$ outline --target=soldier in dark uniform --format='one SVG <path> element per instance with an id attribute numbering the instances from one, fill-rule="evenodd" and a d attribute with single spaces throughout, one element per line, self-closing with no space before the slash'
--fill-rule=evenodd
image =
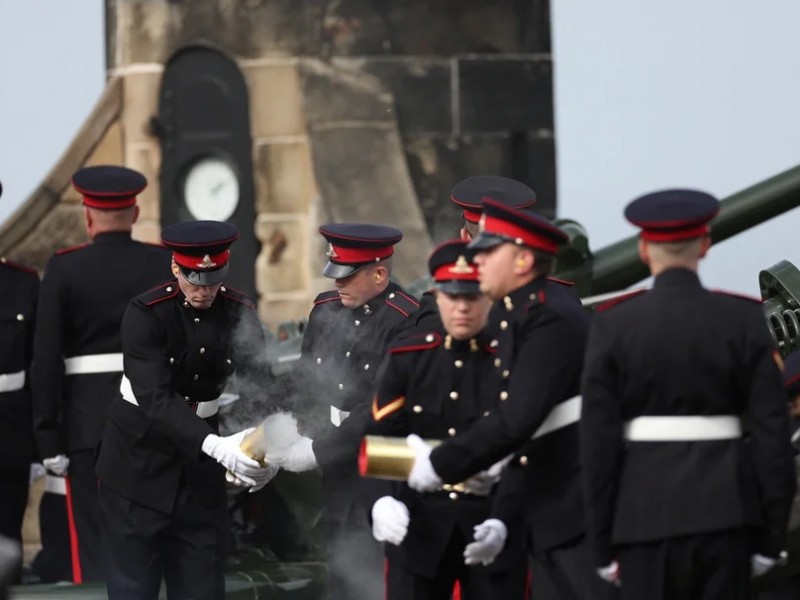
<path id="1" fill-rule="evenodd" d="M 28 372 L 32 355 L 36 305 L 39 288 L 39 279 L 35 270 L 7 260 L 0 257 L 0 491 L 0 534 L 21 543 L 21 530 L 30 482 L 30 464 L 37 460 L 32 424 L 32 413 Z"/>
<path id="2" fill-rule="evenodd" d="M 586 599 L 614 597 L 615 589 L 597 578 L 593 572 L 583 513 L 577 426 L 580 414 L 579 383 L 589 319 L 571 288 L 548 279 L 559 242 L 566 242 L 566 235 L 547 220 L 527 211 L 520 211 L 491 200 L 485 200 L 480 235 L 469 245 L 477 250 L 481 289 L 500 305 L 495 339 L 491 343 L 497 352 L 496 361 L 502 375 L 507 376 L 507 387 L 499 393 L 499 408 L 456 437 L 433 449 L 409 439 L 417 457 L 408 484 L 419 491 L 433 491 L 443 483 L 454 484 L 495 463 L 511 452 L 516 452 L 505 476 L 524 470 L 532 556 L 532 594 L 533 598 Z"/>
<path id="3" fill-rule="evenodd" d="M 135 198 L 147 185 L 145 177 L 137 172 L 120 166 L 96 166 L 82 169 L 73 175 L 73 186 L 83 197 L 85 224 L 91 243 L 57 252 L 46 265 L 39 302 L 32 374 L 35 436 L 44 466 L 56 476 L 67 476 L 65 486 L 74 518 L 72 548 L 79 550 L 73 560 L 73 581 L 102 581 L 104 577 L 103 558 L 100 543 L 96 494 L 97 488 L 92 454 L 101 436 L 107 408 L 119 388 L 122 366 L 119 326 L 125 307 L 134 296 L 152 287 L 169 275 L 169 253 L 162 248 L 132 240 L 131 231 L 139 213 Z"/>
<path id="4" fill-rule="evenodd" d="M 228 378 L 236 374 L 236 382 L 242 401 L 252 404 L 265 397 L 266 372 L 263 331 L 251 299 L 222 283 L 228 271 L 230 248 L 239 233 L 231 224 L 197 220 L 164 228 L 161 241 L 173 251 L 173 279 L 133 299 L 124 315 L 121 328 L 124 372 L 119 392 L 111 404 L 97 462 L 99 504 L 102 515 L 104 549 L 108 558 L 108 591 L 110 600 L 157 598 L 163 575 L 169 598 L 216 599 L 224 596 L 226 517 L 225 469 L 229 470 L 228 480 L 255 489 L 262 487 L 278 468 L 261 466 L 238 448 L 248 429 L 224 438 L 218 436 L 218 400 Z"/>
<path id="5" fill-rule="evenodd" d="M 372 538 L 359 492 L 361 486 L 356 462 L 359 443 L 369 419 L 369 408 L 373 382 L 389 343 L 418 306 L 417 301 L 390 279 L 394 247 L 402 238 L 401 231 L 388 226 L 344 223 L 322 226 L 320 232 L 330 245 L 324 276 L 335 280 L 335 289 L 318 295 L 310 314 L 301 349 L 302 358 L 293 375 L 293 393 L 298 399 L 300 413 L 309 408 L 304 424 L 307 434 L 284 456 L 270 458 L 286 470 L 301 471 L 320 466 L 323 474 L 323 517 L 325 521 L 330 575 L 330 595 L 334 600 L 379 597 L 381 588 L 381 550 Z"/>
<path id="6" fill-rule="evenodd" d="M 465 241 L 457 240 L 441 244 L 429 258 L 429 270 L 435 282 L 435 296 L 443 325 L 435 330 L 422 330 L 390 346 L 388 359 L 381 372 L 372 404 L 373 421 L 367 432 L 380 435 L 404 436 L 414 433 L 426 439 L 445 439 L 453 437 L 496 409 L 503 384 L 501 372 L 494 364 L 496 354 L 485 328 L 492 301 L 480 292 L 477 269 Z M 467 600 L 524 599 L 527 569 L 524 525 L 524 487 L 518 484 L 516 496 L 506 498 L 499 513 L 492 514 L 493 493 L 488 489 L 477 495 L 470 486 L 444 489 L 431 493 L 417 493 L 405 485 L 387 486 L 386 494 L 376 499 L 371 509 L 374 538 L 384 542 L 387 562 L 386 599 L 450 599 L 455 582 L 460 583 L 461 597 Z M 473 542 L 473 530 L 481 532 Z"/>
<path id="7" fill-rule="evenodd" d="M 509 178 L 498 176 L 473 176 L 461 181 L 452 189 L 450 199 L 457 206 L 462 209 L 463 224 L 459 233 L 461 240 L 470 241 L 477 235 L 479 221 L 482 214 L 484 199 L 491 199 L 512 208 L 521 209 L 530 208 L 536 201 L 535 192 L 525 184 Z M 432 329 L 440 327 L 439 314 L 432 291 L 423 293 L 420 299 L 420 307 L 413 318 L 406 325 L 408 333 L 417 327 Z"/>
<path id="8" fill-rule="evenodd" d="M 788 516 L 795 485 L 780 358 L 768 330 L 758 301 L 703 289 L 697 274 L 699 260 L 704 257 L 711 243 L 707 224 L 719 209 L 716 198 L 694 190 L 668 190 L 640 197 L 625 209 L 627 219 L 642 229 L 638 252 L 655 277 L 654 289 L 600 306 L 594 318 L 585 363 L 581 436 L 589 524 L 599 575 L 609 580 L 621 579 L 621 598 L 729 600 L 749 597 L 750 577 L 774 566 L 785 543 Z M 746 415 L 749 433 L 743 438 L 741 420 Z"/>

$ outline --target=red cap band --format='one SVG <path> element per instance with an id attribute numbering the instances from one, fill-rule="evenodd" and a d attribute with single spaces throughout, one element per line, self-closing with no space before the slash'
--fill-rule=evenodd
<path id="1" fill-rule="evenodd" d="M 136 196 L 123 196 L 116 200 L 104 199 L 99 199 L 95 197 L 83 195 L 83 204 L 88 207 L 98 209 L 112 210 L 131 207 L 136 205 Z"/>
<path id="2" fill-rule="evenodd" d="M 710 233 L 710 227 L 704 223 L 691 227 L 686 227 L 678 229 L 643 229 L 640 235 L 643 240 L 658 243 L 681 241 L 700 237 Z"/>
<path id="3" fill-rule="evenodd" d="M 549 253 L 557 254 L 557 243 L 551 239 L 537 234 L 507 221 L 494 217 L 485 214 L 483 230 L 489 234 L 495 234 L 505 236 L 525 245 L 542 250 Z"/>
<path id="4" fill-rule="evenodd" d="M 335 263 L 349 264 L 364 263 L 386 258 L 392 255 L 395 247 L 391 246 L 372 248 L 351 248 L 339 246 L 331 244 L 328 256 Z"/>
<path id="5" fill-rule="evenodd" d="M 229 262 L 230 250 L 227 249 L 217 254 L 200 256 L 183 254 L 173 250 L 173 257 L 176 263 L 179 265 L 192 270 L 210 270 L 220 268 Z"/>
<path id="6" fill-rule="evenodd" d="M 450 263 L 438 267 L 433 274 L 433 279 L 438 282 L 443 281 L 459 280 L 468 281 L 478 281 L 478 269 L 473 265 L 460 265 L 456 263 Z"/>
<path id="7" fill-rule="evenodd" d="M 464 220 L 471 223 L 478 224 L 480 220 L 482 213 L 465 209 L 462 213 Z"/>

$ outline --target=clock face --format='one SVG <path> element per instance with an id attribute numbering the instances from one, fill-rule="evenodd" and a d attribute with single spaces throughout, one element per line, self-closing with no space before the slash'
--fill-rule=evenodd
<path id="1" fill-rule="evenodd" d="M 235 211 L 239 202 L 240 194 L 239 182 L 236 174 L 228 162 L 222 159 L 214 157 L 208 157 L 198 161 L 191 166 L 185 179 L 183 193 L 185 203 L 192 216 L 199 220 L 210 220 L 225 221 L 231 217 Z"/>

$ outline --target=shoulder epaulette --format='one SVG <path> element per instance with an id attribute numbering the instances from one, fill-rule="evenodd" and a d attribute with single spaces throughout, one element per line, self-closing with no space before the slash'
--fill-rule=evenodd
<path id="1" fill-rule="evenodd" d="M 177 282 L 173 280 L 163 283 L 139 296 L 139 300 L 148 306 L 150 306 L 176 296 L 179 290 Z"/>
<path id="2" fill-rule="evenodd" d="M 574 286 L 574 282 L 550 276 L 549 276 L 545 278 L 551 282 L 569 287 L 573 287 Z"/>
<path id="3" fill-rule="evenodd" d="M 724 290 L 716 289 L 708 290 L 712 293 L 731 297 L 736 298 L 758 304 L 762 304 L 762 300 L 748 295 L 736 292 Z"/>
<path id="4" fill-rule="evenodd" d="M 234 288 L 232 288 L 226 285 L 220 287 L 219 293 L 225 297 L 254 309 L 256 308 L 255 302 L 246 294 Z"/>
<path id="5" fill-rule="evenodd" d="M 419 302 L 411 296 L 399 289 L 395 289 L 386 296 L 386 304 L 406 317 L 410 316 L 414 312 L 419 308 Z"/>
<path id="6" fill-rule="evenodd" d="M 421 333 L 412 335 L 397 342 L 390 346 L 389 351 L 390 354 L 396 354 L 408 352 L 429 350 L 438 347 L 442 342 L 442 337 L 439 333 L 433 332 L 428 333 Z"/>
<path id="7" fill-rule="evenodd" d="M 600 304 L 596 308 L 596 312 L 604 312 L 626 301 L 641 295 L 648 291 L 647 289 L 639 289 L 610 299 Z"/>
<path id="8" fill-rule="evenodd" d="M 14 262 L 9 260 L 4 257 L 0 257 L 0 264 L 4 265 L 10 268 L 32 274 L 38 276 L 37 270 L 33 268 L 23 264 Z"/>
<path id="9" fill-rule="evenodd" d="M 90 241 L 85 243 L 60 249 L 54 253 L 59 256 L 79 250 L 86 247 L 90 245 Z"/>
<path id="10" fill-rule="evenodd" d="M 340 299 L 340 296 L 337 290 L 331 290 L 324 292 L 320 293 L 314 300 L 314 305 L 316 305 Z"/>
<path id="11" fill-rule="evenodd" d="M 530 294 L 528 298 L 528 302 L 524 306 L 526 312 L 532 308 L 546 303 L 546 295 L 545 290 L 539 290 L 534 294 Z"/>

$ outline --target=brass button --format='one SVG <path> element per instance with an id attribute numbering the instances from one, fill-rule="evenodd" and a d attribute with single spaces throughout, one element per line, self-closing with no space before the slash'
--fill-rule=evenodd
<path id="1" fill-rule="evenodd" d="M 197 374 L 195 374 L 193 378 L 195 382 L 196 381 L 199 379 L 199 375 Z"/>
<path id="2" fill-rule="evenodd" d="M 500 367 L 502 363 L 501 359 L 499 358 L 495 358 L 494 362 L 494 366 L 496 367 Z"/>
<path id="3" fill-rule="evenodd" d="M 451 500 L 456 500 L 458 497 L 458 493 L 454 492 L 450 492 L 448 495 Z"/>
<path id="4" fill-rule="evenodd" d="M 388 296 L 389 299 L 393 299 L 395 297 L 395 293 L 391 292 Z"/>
<path id="5" fill-rule="evenodd" d="M 425 339 L 425 341 L 429 343 L 433 342 L 435 338 L 434 337 L 432 334 L 428 334 Z"/>
<path id="6" fill-rule="evenodd" d="M 202 347 L 200 349 L 200 354 L 204 354 L 205 353 L 205 349 L 206 348 Z"/>
<path id="7" fill-rule="evenodd" d="M 519 457 L 519 464 L 524 467 L 527 466 L 528 462 L 528 457 L 524 455 Z"/>
<path id="8" fill-rule="evenodd" d="M 221 292 L 225 292 L 227 291 L 225 286 L 221 286 L 220 290 Z"/>
<path id="9" fill-rule="evenodd" d="M 174 357 L 170 357 L 169 359 L 169 363 L 172 364 L 174 364 L 175 360 Z"/>
<path id="10" fill-rule="evenodd" d="M 460 360 L 455 360 L 454 364 L 456 368 L 459 368 L 463 367 L 463 361 L 459 359 Z"/>
<path id="11" fill-rule="evenodd" d="M 504 390 L 500 392 L 499 397 L 501 401 L 503 401 L 507 400 L 509 395 L 507 391 Z"/>
<path id="12" fill-rule="evenodd" d="M 316 359 L 316 363 L 319 364 L 321 364 L 322 360 L 321 357 L 317 357 Z"/>
<path id="13" fill-rule="evenodd" d="M 190 397 L 188 396 L 184 396 L 185 401 L 190 401 Z"/>
<path id="14" fill-rule="evenodd" d="M 452 437 L 456 435 L 456 429 L 451 427 L 451 428 L 448 429 L 448 435 Z"/>
<path id="15" fill-rule="evenodd" d="M 502 374 L 504 378 L 508 378 L 510 374 L 510 371 L 506 369 L 507 370 L 504 370 Z"/>
<path id="16" fill-rule="evenodd" d="M 228 364 L 232 364 L 232 363 L 231 359 L 226 359 L 226 363 Z"/>
<path id="17" fill-rule="evenodd" d="M 345 354 L 346 357 L 349 358 L 351 354 L 350 350 L 349 352 L 348 350 Z"/>
<path id="18" fill-rule="evenodd" d="M 199 317 L 195 317 L 194 320 L 195 323 L 199 323 L 200 322 L 200 318 Z"/>
<path id="19" fill-rule="evenodd" d="M 508 322 L 504 320 L 502 322 L 501 320 L 500 326 L 501 330 L 506 330 L 508 327 Z"/>
<path id="20" fill-rule="evenodd" d="M 167 292 L 172 292 L 173 288 L 170 286 L 169 285 L 166 289 Z"/>
<path id="21" fill-rule="evenodd" d="M 338 384 L 338 388 L 339 390 L 343 390 L 344 387 L 342 383 Z"/>
<path id="22" fill-rule="evenodd" d="M 487 410 L 483 412 L 483 416 L 485 417 L 489 416 L 490 412 L 490 411 Z"/>
<path id="23" fill-rule="evenodd" d="M 16 317 L 18 321 L 24 321 L 25 319 L 24 315 L 20 313 L 16 315 Z"/>
<path id="24" fill-rule="evenodd" d="M 360 321 L 359 320 L 355 320 L 354 322 L 355 326 L 359 326 L 360 325 Z"/>
<path id="25" fill-rule="evenodd" d="M 490 347 L 495 348 L 497 347 L 499 343 L 498 340 L 495 339 L 490 342 Z"/>
<path id="26" fill-rule="evenodd" d="M 412 409 L 414 413 L 420 414 L 423 410 L 421 406 L 419 405 L 414 405 Z"/>
<path id="27" fill-rule="evenodd" d="M 370 366 L 369 364 L 365 364 L 364 366 L 364 370 L 369 370 Z"/>
<path id="28" fill-rule="evenodd" d="M 456 391 L 451 391 L 449 395 L 450 399 L 453 400 L 457 400 L 459 397 L 459 393 Z"/>

